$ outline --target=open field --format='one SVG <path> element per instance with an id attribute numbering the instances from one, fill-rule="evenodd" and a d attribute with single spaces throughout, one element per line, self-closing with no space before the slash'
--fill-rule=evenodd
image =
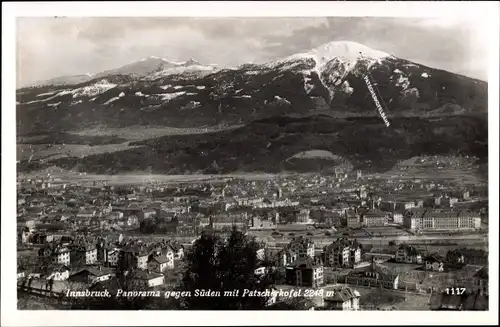
<path id="1" fill-rule="evenodd" d="M 151 174 L 144 172 L 111 175 L 89 174 L 70 171 L 66 171 L 57 167 L 41 171 L 23 174 L 23 177 L 35 178 L 40 177 L 44 177 L 49 171 L 53 177 L 58 178 L 63 182 L 90 184 L 95 181 L 107 182 L 110 185 L 121 185 L 125 184 L 132 185 L 140 185 L 146 183 L 161 182 L 187 182 L 214 181 L 223 180 L 229 178 L 235 178 L 251 180 L 265 180 L 277 178 L 285 174 L 249 173 L 231 174 L 219 175 L 197 174 L 187 175 L 169 175 Z"/>
<path id="2" fill-rule="evenodd" d="M 196 134 L 200 134 L 233 129 L 243 126 L 241 125 L 220 125 L 218 126 L 210 126 L 195 128 L 182 128 L 159 126 L 161 127 L 153 126 L 132 126 L 125 128 L 99 127 L 83 129 L 83 130 L 71 131 L 68 133 L 82 136 L 114 136 L 126 139 L 132 141 L 136 141 L 150 139 L 163 136 L 173 135 Z"/>

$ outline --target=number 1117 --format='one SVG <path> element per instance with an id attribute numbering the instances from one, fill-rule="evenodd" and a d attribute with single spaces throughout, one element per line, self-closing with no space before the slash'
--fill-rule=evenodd
<path id="1" fill-rule="evenodd" d="M 446 288 L 445 291 L 447 295 L 463 295 L 466 290 L 466 288 Z"/>

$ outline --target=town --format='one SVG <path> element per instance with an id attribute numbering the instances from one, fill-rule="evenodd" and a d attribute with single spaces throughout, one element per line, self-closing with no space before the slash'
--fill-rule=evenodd
<path id="1" fill-rule="evenodd" d="M 114 183 L 104 180 L 84 180 L 65 179 L 49 173 L 36 177 L 19 176 L 17 188 L 18 264 L 17 273 L 19 294 L 39 295 L 41 302 L 46 297 L 79 292 L 121 289 L 116 285 L 117 271 L 125 271 L 143 292 L 171 291 L 180 285 L 185 265 L 185 257 L 202 233 L 213 233 L 225 238 L 235 228 L 261 243 L 256 255 L 260 263 L 254 274 L 261 275 L 273 271 L 279 272 L 268 306 L 273 307 L 290 299 L 283 293 L 299 289 L 305 290 L 304 309 L 313 310 L 488 310 L 488 209 L 487 184 L 462 185 L 450 179 L 402 179 L 363 174 L 360 170 L 346 171 L 337 168 L 334 175 L 304 174 L 269 178 L 219 177 L 201 181 L 173 182 L 148 181 L 140 184 Z M 448 290 L 457 288 L 465 290 L 459 296 Z"/>

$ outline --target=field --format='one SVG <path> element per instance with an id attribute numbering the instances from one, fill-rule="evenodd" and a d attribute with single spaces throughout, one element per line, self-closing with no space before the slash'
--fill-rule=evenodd
<path id="1" fill-rule="evenodd" d="M 132 126 L 125 128 L 100 127 L 90 128 L 69 132 L 72 134 L 83 136 L 114 136 L 126 139 L 132 141 L 136 141 L 150 139 L 163 136 L 173 135 L 196 134 L 208 133 L 217 131 L 234 129 L 235 128 L 241 127 L 241 125 L 233 125 L 229 126 L 222 125 L 218 126 L 211 126 L 195 128 L 185 128 L 145 126 Z"/>

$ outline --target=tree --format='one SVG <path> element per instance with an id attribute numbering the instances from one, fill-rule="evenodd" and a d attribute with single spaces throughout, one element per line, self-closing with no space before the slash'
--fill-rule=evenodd
<path id="1" fill-rule="evenodd" d="M 192 310 L 253 310 L 264 309 L 269 298 L 265 296 L 243 296 L 245 290 L 260 292 L 264 292 L 272 286 L 273 282 L 269 273 L 259 277 L 254 273 L 259 262 L 257 256 L 258 244 L 254 238 L 247 237 L 240 231 L 233 229 L 226 240 L 212 234 L 204 234 L 196 241 L 192 250 L 186 257 L 187 268 L 183 278 L 184 290 L 191 292 L 191 296 L 183 298 L 185 308 Z M 215 297 L 195 297 L 195 290 L 209 290 L 219 292 L 220 296 Z M 233 292 L 234 296 L 224 296 L 225 292 Z"/>

